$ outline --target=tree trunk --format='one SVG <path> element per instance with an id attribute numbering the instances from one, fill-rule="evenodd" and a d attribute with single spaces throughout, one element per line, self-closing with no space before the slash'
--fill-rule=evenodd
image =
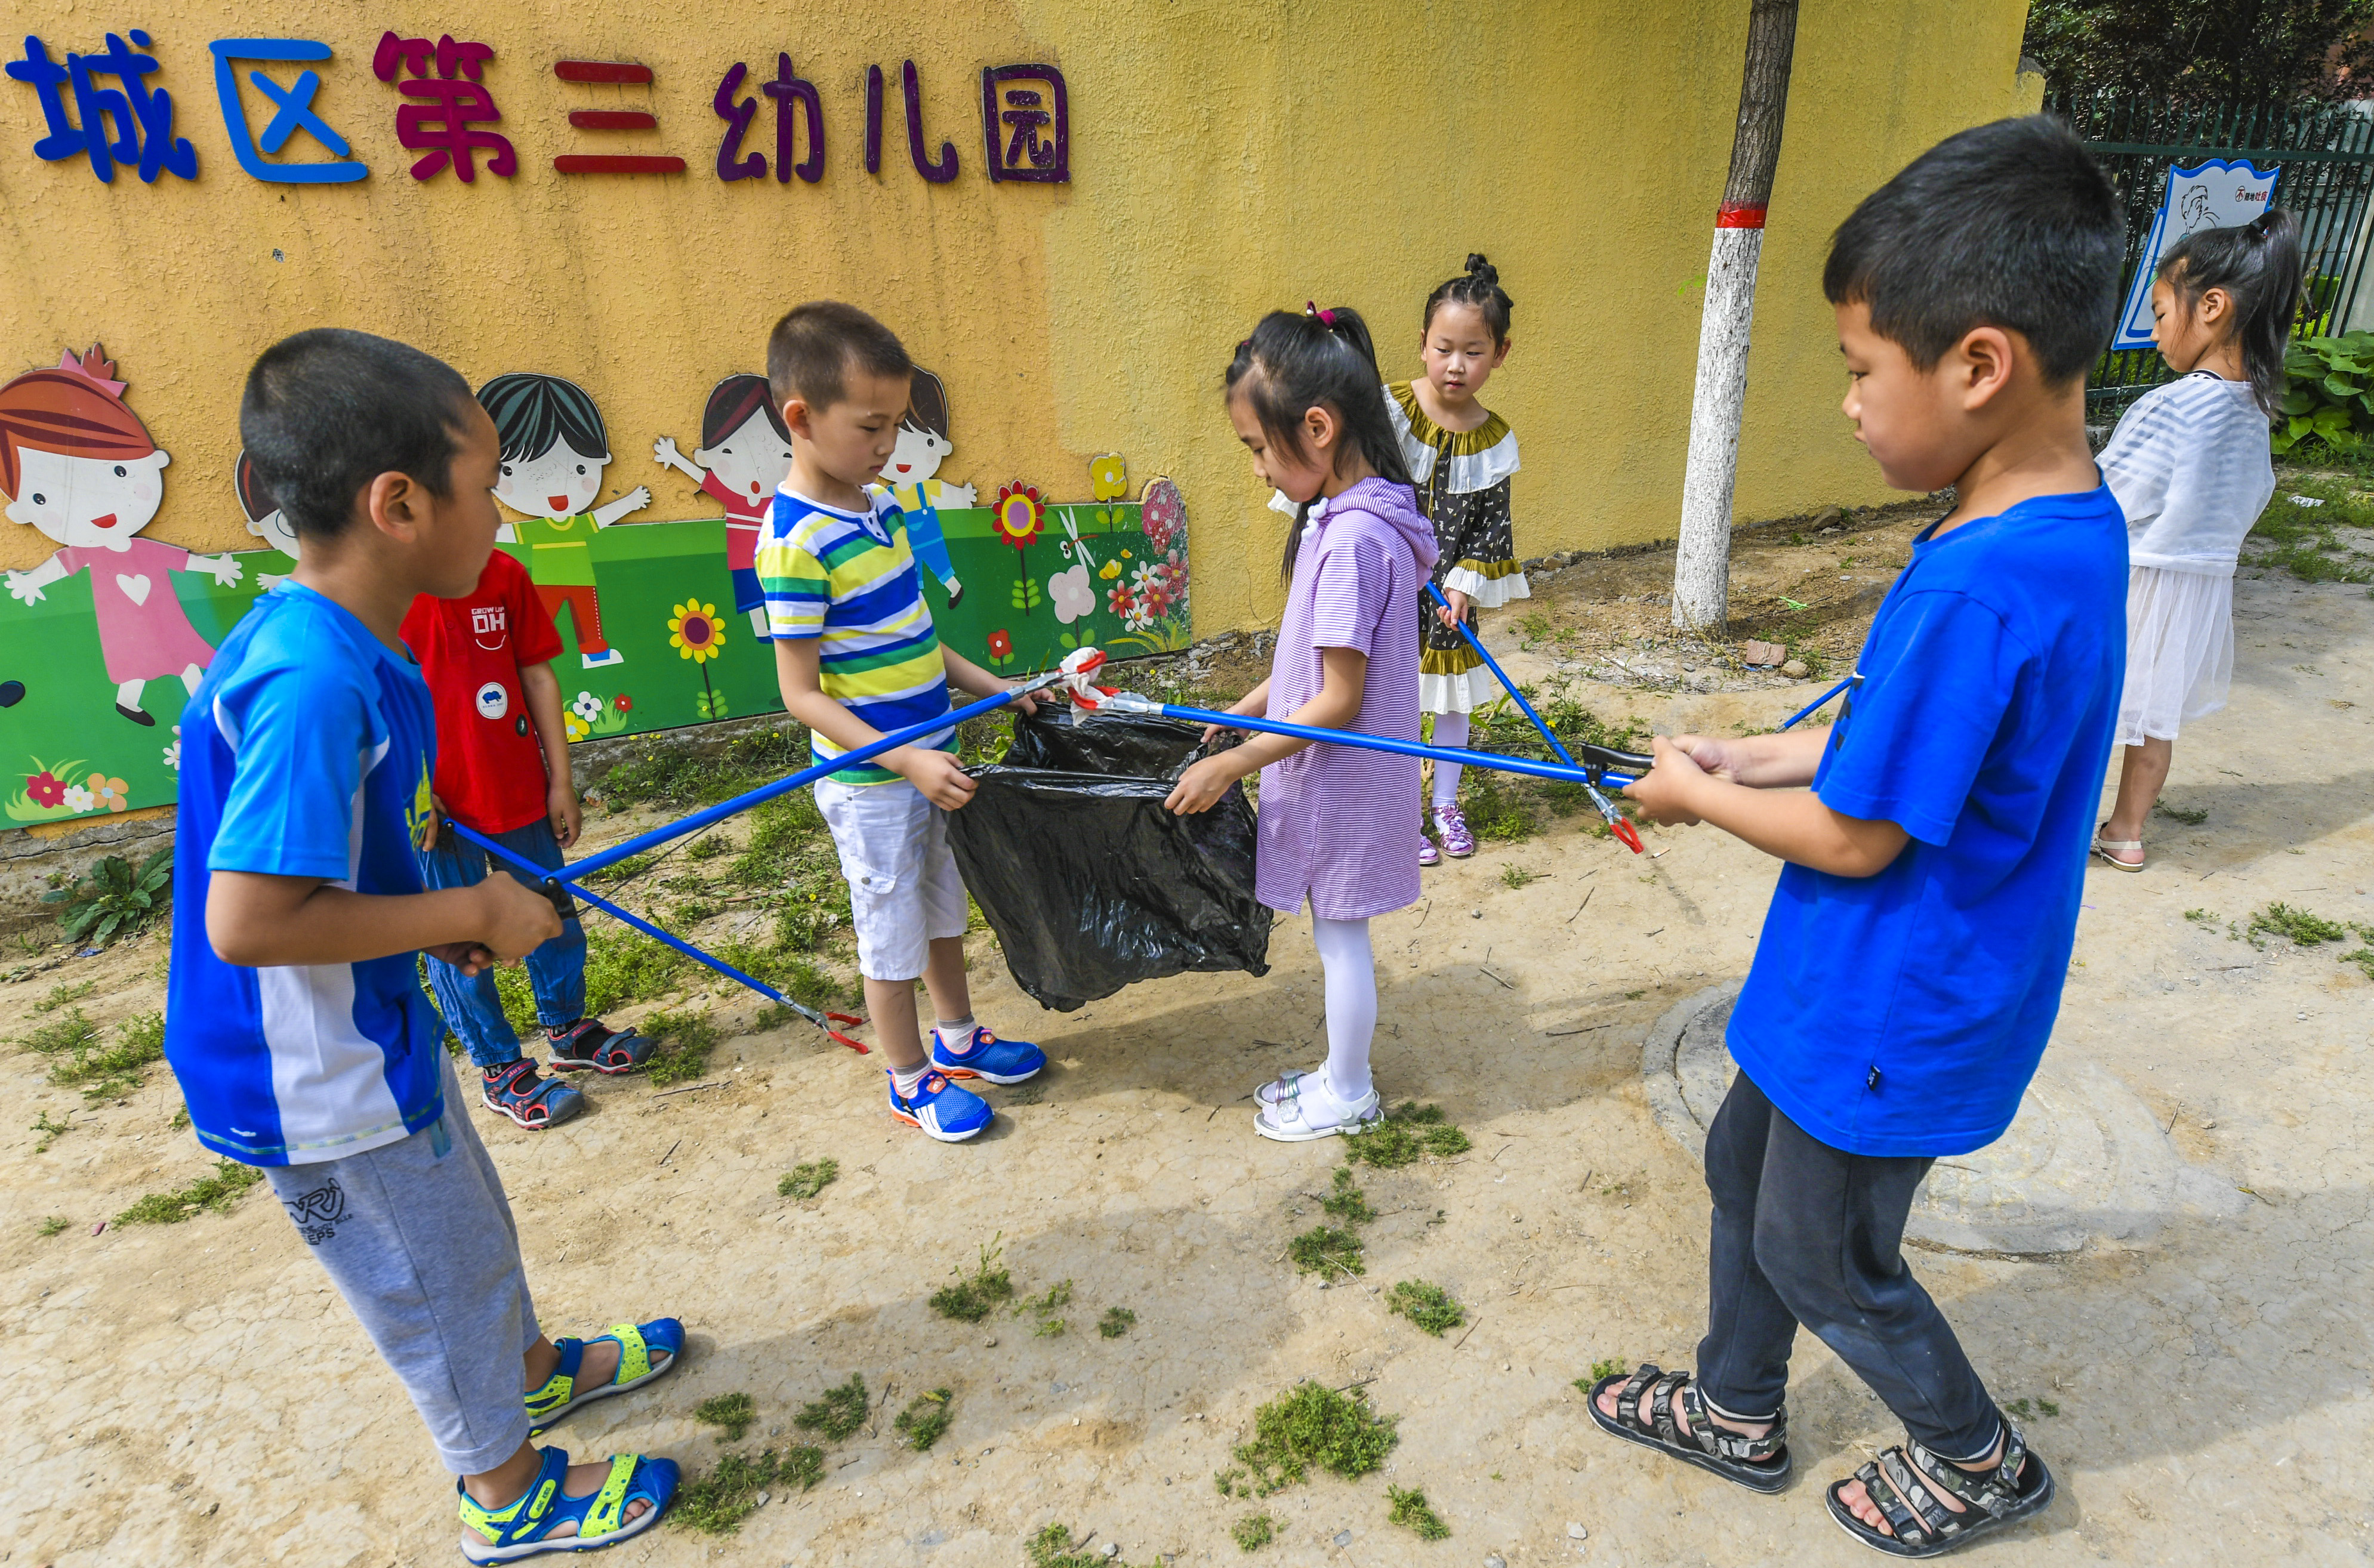
<path id="1" fill-rule="evenodd" d="M 1764 224 L 1781 140 L 1798 8 L 1797 0 L 1753 0 L 1738 116 L 1728 177 L 1717 218 L 1706 283 L 1672 607 L 1674 625 L 1718 633 L 1726 623 L 1731 515 L 1756 283 Z"/>

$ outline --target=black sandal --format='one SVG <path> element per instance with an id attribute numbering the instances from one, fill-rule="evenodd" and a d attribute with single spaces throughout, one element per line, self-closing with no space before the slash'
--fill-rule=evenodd
<path id="1" fill-rule="evenodd" d="M 1895 1533 L 1886 1535 L 1864 1524 L 1840 1500 L 1844 1480 L 1825 1490 L 1830 1515 L 1855 1539 L 1888 1556 L 1926 1559 L 1952 1550 L 1975 1539 L 2040 1514 L 2054 1499 L 2055 1482 L 2040 1458 L 2027 1450 L 2021 1431 L 2006 1418 L 2004 1453 L 1993 1469 L 1980 1474 L 1967 1471 L 1915 1441 L 1889 1448 L 1858 1469 L 1851 1480 L 1861 1482 Z M 1937 1498 L 1938 1492 L 1950 1492 L 1966 1509 L 1957 1514 Z"/>
<path id="2" fill-rule="evenodd" d="M 1592 1420 L 1611 1435 L 1657 1450 L 1764 1494 L 1777 1493 L 1787 1486 L 1793 1467 L 1786 1446 L 1786 1411 L 1777 1411 L 1768 1433 L 1753 1438 L 1718 1427 L 1693 1378 L 1685 1372 L 1663 1373 L 1654 1363 L 1645 1363 L 1628 1378 L 1620 1373 L 1601 1379 L 1590 1389 L 1588 1410 Z M 1615 1418 L 1608 1417 L 1598 1406 L 1601 1394 L 1621 1382 Z M 1691 1431 L 1683 1434 L 1672 1408 L 1677 1391 Z M 1652 1388 L 1648 1422 L 1640 1418 L 1640 1396 Z"/>
<path id="3" fill-rule="evenodd" d="M 559 1031 L 546 1031 L 553 1069 L 567 1071 L 589 1069 L 605 1075 L 627 1074 L 644 1063 L 656 1048 L 656 1042 L 629 1030 L 613 1031 L 596 1018 L 583 1018 Z"/>

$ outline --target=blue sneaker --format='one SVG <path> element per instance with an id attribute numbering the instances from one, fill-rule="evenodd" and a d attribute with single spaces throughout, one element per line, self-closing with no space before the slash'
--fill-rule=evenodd
<path id="1" fill-rule="evenodd" d="M 895 1117 L 916 1127 L 935 1141 L 953 1143 L 970 1140 L 986 1129 L 994 1116 L 992 1107 L 979 1096 L 952 1083 L 946 1073 L 935 1071 L 925 1073 L 912 1096 L 901 1097 L 892 1078 L 889 1092 L 890 1111 Z"/>
<path id="2" fill-rule="evenodd" d="M 953 1079 L 979 1078 L 997 1085 L 1019 1083 L 1038 1074 L 1046 1065 L 1045 1054 L 1038 1046 L 1027 1042 L 1000 1040 L 989 1028 L 976 1025 L 963 1047 L 952 1047 L 934 1029 L 931 1064 Z"/>

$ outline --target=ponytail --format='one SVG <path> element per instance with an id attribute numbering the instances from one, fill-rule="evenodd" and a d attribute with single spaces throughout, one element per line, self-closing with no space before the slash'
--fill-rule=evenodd
<path id="1" fill-rule="evenodd" d="M 1498 271 L 1482 253 L 1469 253 L 1463 275 L 1441 283 L 1427 297 L 1422 316 L 1422 333 L 1429 327 L 1438 310 L 1445 303 L 1459 303 L 1477 309 L 1493 336 L 1496 346 L 1507 343 L 1514 301 L 1499 285 Z"/>
<path id="2" fill-rule="evenodd" d="M 2284 362 L 2292 323 L 2301 302 L 2302 265 L 2298 218 L 2288 210 L 2272 207 L 2245 225 L 2196 230 L 2165 250 L 2156 271 L 2157 279 L 2169 284 L 2187 310 L 2210 288 L 2224 288 L 2235 302 L 2235 333 L 2246 374 L 2258 403 L 2272 418 L 2285 389 Z"/>
<path id="3" fill-rule="evenodd" d="M 1299 456 L 1305 451 L 1302 420 L 1308 409 L 1324 406 L 1334 414 L 1343 430 L 1343 447 L 1357 451 L 1379 475 L 1395 484 L 1413 486 L 1408 467 L 1385 408 L 1385 396 L 1370 334 L 1358 312 L 1346 306 L 1322 310 L 1314 303 L 1301 314 L 1282 310 L 1268 313 L 1238 348 L 1225 376 L 1228 396 L 1243 395 L 1268 440 Z M 1282 574 L 1290 578 L 1310 502 L 1299 507 L 1284 545 Z"/>

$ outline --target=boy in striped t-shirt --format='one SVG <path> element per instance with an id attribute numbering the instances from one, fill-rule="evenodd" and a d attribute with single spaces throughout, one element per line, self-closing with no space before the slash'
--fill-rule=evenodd
<path id="1" fill-rule="evenodd" d="M 837 302 L 810 302 L 787 312 L 770 336 L 769 379 L 794 451 L 755 557 L 787 711 L 811 730 L 813 757 L 822 763 L 892 732 L 949 715 L 949 686 L 984 696 L 1013 685 L 942 645 L 924 601 L 899 507 L 885 489 L 868 488 L 892 453 L 909 401 L 911 363 L 897 337 L 867 313 Z M 957 761 L 954 725 L 817 781 L 815 800 L 832 833 L 848 883 L 867 1004 L 888 1070 L 890 1112 L 939 1141 L 958 1142 L 981 1133 L 993 1115 L 986 1102 L 951 1081 L 970 1078 L 1008 1085 L 1035 1076 L 1046 1060 L 1038 1046 L 999 1038 L 973 1020 L 962 948 L 969 902 L 946 837 L 946 812 L 963 807 L 976 788 Z M 926 1054 L 913 997 L 918 977 L 931 996 L 937 1024 Z"/>

